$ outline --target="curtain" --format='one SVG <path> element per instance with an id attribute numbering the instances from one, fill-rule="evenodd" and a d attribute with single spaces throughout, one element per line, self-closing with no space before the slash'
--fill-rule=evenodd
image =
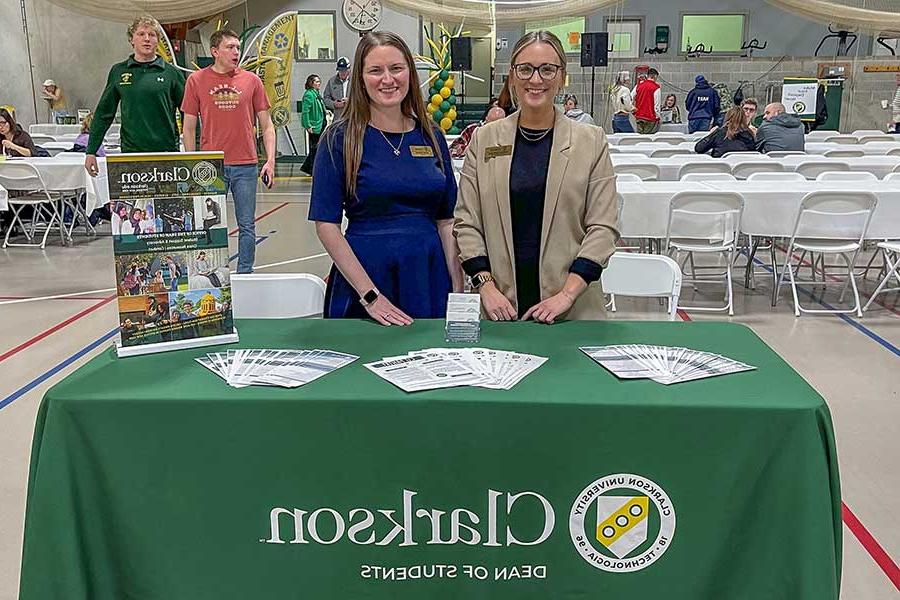
<path id="1" fill-rule="evenodd" d="M 532 21 L 544 21 L 560 18 L 585 15 L 616 4 L 623 5 L 623 0 L 536 0 L 526 3 L 521 0 L 514 2 L 499 0 L 492 2 L 488 0 L 384 0 L 385 4 L 402 11 L 437 20 L 446 20 L 450 22 L 463 22 L 473 25 L 490 25 L 494 23 L 520 23 Z"/>
<path id="2" fill-rule="evenodd" d="M 130 22 L 139 14 L 150 14 L 162 23 L 179 22 L 205 18 L 244 3 L 243 0 L 46 0 L 51 3 L 79 14 L 87 15 L 104 20 L 120 22 Z"/>
<path id="3" fill-rule="evenodd" d="M 900 32 L 900 0 L 767 0 L 768 3 L 811 20 L 825 24 L 832 24 L 843 29 L 876 32 Z"/>

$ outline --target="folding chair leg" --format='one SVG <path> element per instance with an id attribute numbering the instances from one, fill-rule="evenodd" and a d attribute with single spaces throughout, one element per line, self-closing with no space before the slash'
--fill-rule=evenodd
<path id="1" fill-rule="evenodd" d="M 862 307 L 859 296 L 854 274 L 854 267 L 856 258 L 858 254 L 858 251 L 853 254 L 852 259 L 843 254 L 840 255 L 845 261 L 847 265 L 849 281 L 854 297 L 854 310 L 858 318 L 862 318 Z M 843 291 L 842 293 L 841 301 L 843 296 Z"/>
<path id="2" fill-rule="evenodd" d="M 875 300 L 876 296 L 880 294 L 888 284 L 892 276 L 898 280 L 900 284 L 900 260 L 897 262 L 893 262 L 892 254 L 885 251 L 884 254 L 886 273 L 884 277 L 871 295 L 865 306 L 861 309 L 865 312 Z"/>
<path id="3" fill-rule="evenodd" d="M 726 269 L 726 279 L 727 283 L 726 296 L 729 317 L 734 315 L 733 304 L 733 293 L 732 270 L 733 259 L 735 252 L 732 250 L 728 258 Z"/>

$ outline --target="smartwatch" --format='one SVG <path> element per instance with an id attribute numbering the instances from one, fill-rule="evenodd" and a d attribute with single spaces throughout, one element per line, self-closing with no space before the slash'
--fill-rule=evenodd
<path id="1" fill-rule="evenodd" d="M 377 288 L 373 288 L 364 294 L 359 300 L 363 307 L 367 307 L 376 301 L 380 293 Z"/>
<path id="2" fill-rule="evenodd" d="M 476 290 L 479 290 L 486 283 L 494 281 L 494 279 L 490 273 L 479 273 L 472 278 L 473 285 Z"/>

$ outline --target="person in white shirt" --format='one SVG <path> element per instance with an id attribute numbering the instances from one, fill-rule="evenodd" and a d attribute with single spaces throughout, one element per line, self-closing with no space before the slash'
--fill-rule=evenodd
<path id="1" fill-rule="evenodd" d="M 634 110 L 632 95 L 629 85 L 631 81 L 630 71 L 622 71 L 617 74 L 615 85 L 610 89 L 610 98 L 612 118 L 612 129 L 614 133 L 634 133 L 634 129 L 631 123 L 630 117 Z"/>

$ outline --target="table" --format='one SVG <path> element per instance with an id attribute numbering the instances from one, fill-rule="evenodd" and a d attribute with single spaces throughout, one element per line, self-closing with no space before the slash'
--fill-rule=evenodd
<path id="1" fill-rule="evenodd" d="M 86 210 L 87 214 L 109 202 L 109 194 L 106 170 L 106 159 L 102 157 L 97 157 L 99 174 L 96 178 L 88 175 L 84 167 L 85 155 L 81 153 L 63 152 L 52 157 L 34 157 L 8 160 L 19 160 L 30 163 L 36 167 L 50 191 L 60 191 L 85 190 L 86 194 Z"/>
<path id="2" fill-rule="evenodd" d="M 409 328 L 381 328 L 373 323 L 347 320 L 238 321 L 242 347 L 321 347 L 361 354 L 360 361 L 299 389 L 231 388 L 191 360 L 207 350 L 190 350 L 118 360 L 108 350 L 47 391 L 38 414 L 30 470 L 20 600 L 243 598 L 265 597 L 446 599 L 647 598 L 749 598 L 838 599 L 841 563 L 840 487 L 830 413 L 823 399 L 747 327 L 728 323 L 577 322 L 554 325 L 484 323 L 482 346 L 540 352 L 551 360 L 509 392 L 462 387 L 407 395 L 365 370 L 361 363 L 410 350 L 444 345 L 442 321 L 419 321 Z M 649 479 L 650 540 L 635 549 L 639 556 L 673 522 L 676 530 L 657 561 L 633 573 L 607 572 L 582 559 L 570 534 L 570 514 L 585 489 L 618 473 L 631 474 L 613 496 L 643 497 L 636 487 Z M 681 345 L 718 352 L 759 367 L 756 371 L 665 387 L 649 381 L 620 382 L 577 350 L 578 345 L 634 342 Z M 401 570 L 385 581 L 383 568 L 452 565 L 455 577 L 399 580 Z M 429 544 L 434 535 L 451 542 L 451 511 L 459 525 L 457 543 Z M 526 564 L 544 578 L 508 579 L 514 565 L 524 575 Z M 591 534 L 598 501 L 582 505 Z M 507 577 L 495 581 L 496 569 L 505 568 Z"/>
<path id="3" fill-rule="evenodd" d="M 847 163 L 853 171 L 869 171 L 881 179 L 900 165 L 900 156 L 874 155 L 845 158 L 831 158 L 818 155 L 792 155 L 775 159 L 764 154 L 735 154 L 717 159 L 705 154 L 697 155 L 681 155 L 664 158 L 654 158 L 638 153 L 610 154 L 613 166 L 626 165 L 641 165 L 654 164 L 659 168 L 661 181 L 678 181 L 680 168 L 686 164 L 705 163 L 711 160 L 724 161 L 733 167 L 738 164 L 750 162 L 780 162 L 786 171 L 795 171 L 798 166 L 805 162 L 824 162 Z"/>
<path id="4" fill-rule="evenodd" d="M 669 206 L 672 197 L 678 192 L 713 190 L 739 193 L 744 199 L 744 209 L 741 224 L 741 232 L 753 235 L 772 237 L 789 237 L 792 233 L 802 197 L 813 191 L 872 191 L 879 199 L 866 236 L 869 240 L 900 239 L 900 181 L 820 182 L 812 181 L 783 183 L 769 181 L 751 182 L 745 181 L 713 181 L 697 182 L 669 181 L 617 182 L 617 190 L 624 200 L 620 223 L 622 237 L 665 238 Z"/>
<path id="5" fill-rule="evenodd" d="M 54 136 L 71 134 L 78 135 L 81 131 L 81 124 L 60 125 L 52 124 L 33 124 L 29 126 L 29 134 L 41 134 Z M 110 125 L 107 135 L 117 135 L 120 133 L 121 125 L 117 123 Z"/>
<path id="6" fill-rule="evenodd" d="M 669 133 L 683 133 L 687 134 L 688 130 L 687 123 L 662 123 L 660 126 L 660 132 Z"/>

